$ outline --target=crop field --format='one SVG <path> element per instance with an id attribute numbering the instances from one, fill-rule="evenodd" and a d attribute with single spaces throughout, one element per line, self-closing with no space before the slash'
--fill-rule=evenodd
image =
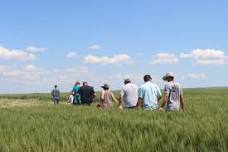
<path id="1" fill-rule="evenodd" d="M 11 95 L 0 95 L 0 151 L 37 151 L 57 152 L 90 151 L 107 152 L 111 151 L 115 152 L 124 151 L 122 152 L 159 151 L 163 152 L 168 151 L 228 151 L 228 89 L 189 89 L 185 90 L 185 112 L 157 112 L 147 111 L 121 110 L 116 107 L 109 110 L 100 110 L 96 109 L 95 103 L 91 106 L 74 106 L 66 104 L 67 94 L 62 94 L 62 101 L 60 105 L 53 105 L 48 94 Z"/>

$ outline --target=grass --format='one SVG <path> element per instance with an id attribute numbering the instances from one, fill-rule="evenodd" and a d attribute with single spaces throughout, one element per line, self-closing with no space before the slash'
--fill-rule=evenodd
<path id="1" fill-rule="evenodd" d="M 19 95 L 2 95 L 0 98 L 0 151 L 46 151 L 50 152 L 75 151 L 125 151 L 134 151 L 132 152 L 144 151 L 228 151 L 228 94 L 226 89 L 185 89 L 186 110 L 184 113 L 174 112 L 163 113 L 159 112 L 143 111 L 122 111 L 116 108 L 109 110 L 97 110 L 94 105 L 90 107 L 84 106 L 72 106 L 63 103 L 57 106 L 52 105 L 50 98 L 48 94 Z M 64 103 L 68 94 L 62 95 Z"/>

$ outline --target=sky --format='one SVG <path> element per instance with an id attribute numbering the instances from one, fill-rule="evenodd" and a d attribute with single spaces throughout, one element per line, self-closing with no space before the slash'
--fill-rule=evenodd
<path id="1" fill-rule="evenodd" d="M 162 88 L 164 84 L 161 78 L 167 72 L 174 72 L 176 80 L 186 88 L 193 87 L 203 87 L 228 86 L 228 82 L 226 78 L 228 74 L 228 0 L 174 0 L 170 1 L 164 0 L 66 0 L 0 0 L 0 93 L 16 93 L 49 92 L 56 83 L 62 91 L 70 91 L 76 80 L 84 81 L 88 81 L 90 85 L 94 86 L 96 90 L 100 90 L 100 86 L 106 83 L 110 84 L 111 89 L 120 89 L 123 84 L 123 79 L 127 78 L 131 78 L 134 84 L 140 85 L 144 83 L 142 78 L 146 74 L 151 74 L 153 78 L 153 82 L 158 84 Z"/>

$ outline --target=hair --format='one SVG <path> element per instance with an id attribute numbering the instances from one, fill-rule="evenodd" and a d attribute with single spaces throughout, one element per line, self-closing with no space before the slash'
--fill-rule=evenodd
<path id="1" fill-rule="evenodd" d="M 127 79 L 128 80 L 124 80 L 124 84 L 132 83 L 131 82 L 131 80 Z"/>
<path id="2" fill-rule="evenodd" d="M 109 90 L 109 88 L 107 88 L 103 87 L 104 90 Z"/>
<path id="3" fill-rule="evenodd" d="M 83 82 L 83 86 L 89 84 L 86 82 L 87 81 Z"/>
<path id="4" fill-rule="evenodd" d="M 78 81 L 76 81 L 75 85 L 80 85 L 80 82 Z"/>
<path id="5" fill-rule="evenodd" d="M 55 85 L 54 87 L 57 88 L 59 86 Z"/>
<path id="6" fill-rule="evenodd" d="M 149 75 L 145 75 L 144 77 L 144 81 L 147 82 L 152 80 L 152 77 Z"/>
<path id="7" fill-rule="evenodd" d="M 174 77 L 168 77 L 167 81 L 168 80 L 169 81 L 173 81 L 174 79 Z"/>

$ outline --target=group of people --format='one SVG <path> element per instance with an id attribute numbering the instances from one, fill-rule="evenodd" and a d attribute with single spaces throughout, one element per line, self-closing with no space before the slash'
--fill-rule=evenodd
<path id="1" fill-rule="evenodd" d="M 159 102 L 162 98 L 162 94 L 160 89 L 158 85 L 152 82 L 152 77 L 149 75 L 145 75 L 143 78 L 145 83 L 140 87 L 132 83 L 130 79 L 124 79 L 124 85 L 121 90 L 120 94 L 120 98 L 117 99 L 111 90 L 108 84 L 101 86 L 102 90 L 100 94 L 100 101 L 97 105 L 97 108 L 104 109 L 113 107 L 113 103 L 116 103 L 117 106 L 122 109 L 137 109 L 142 108 L 145 110 L 149 110 L 172 111 L 184 111 L 184 106 L 183 91 L 182 86 L 174 81 L 174 73 L 167 73 L 162 79 L 167 82 L 164 87 L 163 95 L 163 99 L 160 105 Z M 83 86 L 80 86 L 80 82 L 76 82 L 71 92 L 68 102 L 76 105 L 80 104 L 85 105 L 90 105 L 93 101 L 96 96 L 96 94 L 93 87 L 89 86 L 87 82 L 83 82 Z M 58 90 L 56 85 L 52 91 L 52 95 L 54 103 L 59 104 L 60 94 L 59 88 Z"/>

